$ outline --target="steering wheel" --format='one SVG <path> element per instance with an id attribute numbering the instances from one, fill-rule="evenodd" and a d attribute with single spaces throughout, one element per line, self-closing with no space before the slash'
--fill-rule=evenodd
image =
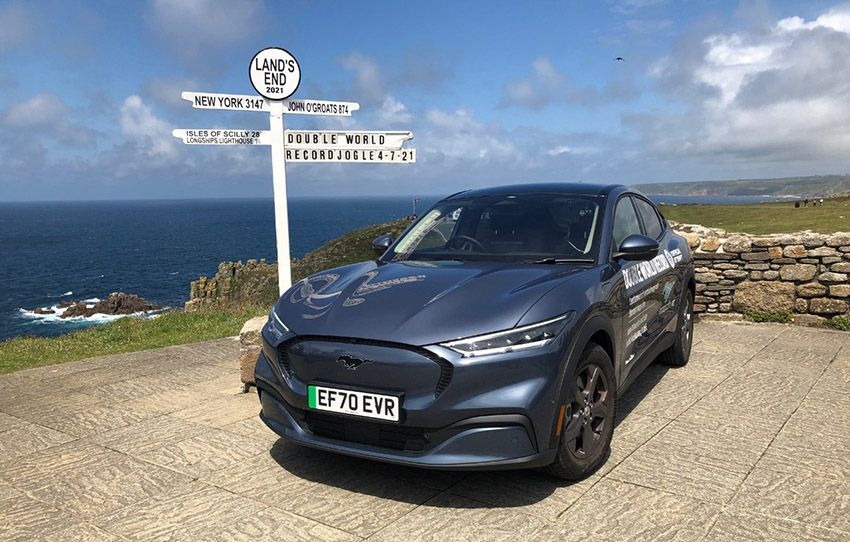
<path id="1" fill-rule="evenodd" d="M 482 252 L 486 251 L 483 245 L 477 240 L 469 236 L 463 235 L 458 235 L 449 240 L 446 244 L 446 248 L 451 248 L 456 244 L 458 249 L 466 251 L 472 251 L 472 249 L 477 248 Z"/>

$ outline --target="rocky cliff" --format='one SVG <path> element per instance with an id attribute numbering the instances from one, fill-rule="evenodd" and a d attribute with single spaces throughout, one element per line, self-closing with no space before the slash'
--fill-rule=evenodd
<path id="1" fill-rule="evenodd" d="M 262 260 L 250 259 L 244 265 L 241 261 L 221 263 L 216 274 L 212 277 L 202 276 L 190 284 L 190 298 L 185 307 L 186 312 L 210 308 L 236 310 L 250 306 L 271 307 L 278 297 L 277 266 Z M 377 236 L 388 233 L 396 237 L 408 226 L 410 220 L 403 219 L 388 223 L 368 226 L 348 233 L 307 254 L 301 259 L 292 260 L 292 277 L 294 282 L 321 270 L 375 258 L 371 243 Z"/>

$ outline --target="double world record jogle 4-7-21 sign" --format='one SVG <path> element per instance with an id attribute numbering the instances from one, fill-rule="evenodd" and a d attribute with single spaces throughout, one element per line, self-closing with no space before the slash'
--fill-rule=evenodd
<path id="1" fill-rule="evenodd" d="M 181 97 L 197 109 L 268 112 L 270 130 L 207 128 L 174 129 L 172 134 L 188 145 L 266 145 L 271 147 L 279 280 L 279 290 L 281 294 L 291 286 L 288 216 L 286 189 L 286 162 L 333 162 L 411 164 L 416 162 L 416 149 L 404 148 L 404 143 L 414 138 L 411 131 L 356 131 L 284 130 L 283 115 L 350 116 L 359 109 L 359 104 L 350 102 L 304 99 L 290 99 L 301 83 L 301 67 L 296 58 L 287 50 L 277 47 L 270 47 L 257 52 L 248 65 L 249 80 L 257 95 L 241 95 L 183 91 Z"/>

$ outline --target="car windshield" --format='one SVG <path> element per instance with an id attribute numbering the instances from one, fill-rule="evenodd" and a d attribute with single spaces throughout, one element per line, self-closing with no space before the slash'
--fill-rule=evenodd
<path id="1" fill-rule="evenodd" d="M 598 196 L 532 194 L 523 195 L 482 196 L 463 199 L 455 199 L 439 203 L 416 222 L 396 244 L 390 257 L 394 261 L 417 260 L 480 260 L 540 263 L 593 260 L 596 252 L 595 242 L 599 213 Z"/>

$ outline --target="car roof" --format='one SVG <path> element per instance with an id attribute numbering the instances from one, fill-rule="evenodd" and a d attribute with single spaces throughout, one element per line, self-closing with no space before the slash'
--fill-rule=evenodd
<path id="1" fill-rule="evenodd" d="M 599 196 L 607 196 L 614 190 L 618 188 L 625 189 L 625 186 L 617 184 L 583 183 L 529 183 L 489 187 L 459 192 L 446 198 L 447 200 L 455 198 L 466 197 L 501 195 L 540 194 L 565 194 Z"/>

